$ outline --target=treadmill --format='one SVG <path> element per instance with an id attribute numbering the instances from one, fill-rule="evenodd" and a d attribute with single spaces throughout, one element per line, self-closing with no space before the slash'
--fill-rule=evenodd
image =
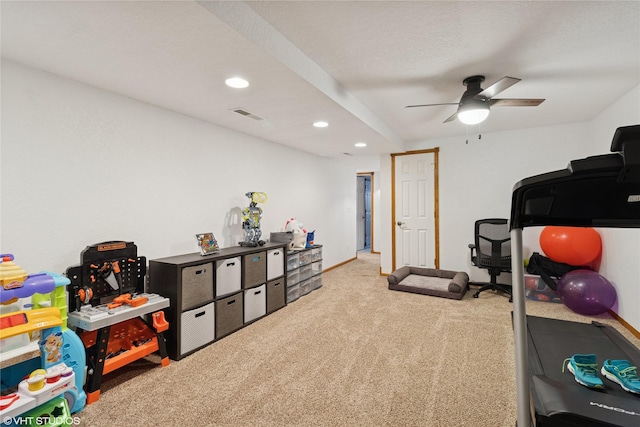
<path id="1" fill-rule="evenodd" d="M 605 388 L 602 392 L 578 384 L 570 373 L 562 373 L 563 360 L 575 354 L 596 353 L 599 366 L 606 359 L 626 359 L 640 368 L 640 350 L 613 328 L 597 322 L 581 323 L 526 316 L 522 235 L 523 227 L 552 225 L 567 226 L 629 228 L 640 228 L 640 124 L 616 129 L 611 146 L 612 153 L 571 161 L 566 169 L 526 178 L 513 187 L 510 226 L 512 243 L 513 313 L 516 364 L 517 426 L 565 427 L 574 426 L 640 426 L 640 395 L 626 392 L 618 385 L 604 378 Z"/>

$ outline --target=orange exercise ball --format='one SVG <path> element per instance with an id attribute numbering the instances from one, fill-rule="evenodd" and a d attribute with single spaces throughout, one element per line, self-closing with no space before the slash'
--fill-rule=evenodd
<path id="1" fill-rule="evenodd" d="M 542 230 L 539 239 L 540 247 L 547 257 L 554 261 L 568 264 L 574 266 L 584 266 L 590 263 L 600 256 L 602 248 L 601 238 L 599 234 L 595 229 L 586 227 L 548 226 Z"/>

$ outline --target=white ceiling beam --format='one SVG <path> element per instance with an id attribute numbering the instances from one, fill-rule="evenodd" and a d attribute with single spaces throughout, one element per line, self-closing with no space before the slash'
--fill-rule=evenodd
<path id="1" fill-rule="evenodd" d="M 314 61 L 305 54 L 252 9 L 243 1 L 196 1 L 204 8 L 256 45 L 272 56 L 289 69 L 304 79 L 357 118 L 377 133 L 391 142 L 401 151 L 405 151 L 405 143 L 399 135 Z"/>

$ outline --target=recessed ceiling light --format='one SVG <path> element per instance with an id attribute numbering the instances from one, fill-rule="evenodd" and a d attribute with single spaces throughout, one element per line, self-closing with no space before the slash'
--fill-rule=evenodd
<path id="1" fill-rule="evenodd" d="M 233 78 L 228 78 L 225 82 L 229 87 L 236 88 L 245 88 L 249 86 L 249 82 L 246 80 L 242 78 L 238 77 L 231 77 Z"/>
<path id="2" fill-rule="evenodd" d="M 324 128 L 329 126 L 329 123 L 325 121 L 317 121 L 313 123 L 313 126 L 319 128 Z"/>
<path id="3" fill-rule="evenodd" d="M 354 146 L 360 148 L 365 147 L 368 145 L 364 142 L 358 142 L 354 144 Z"/>

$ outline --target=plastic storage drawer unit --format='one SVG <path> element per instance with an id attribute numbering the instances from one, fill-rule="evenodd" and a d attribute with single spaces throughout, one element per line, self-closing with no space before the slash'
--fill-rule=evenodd
<path id="1" fill-rule="evenodd" d="M 239 329 L 243 326 L 243 292 L 238 293 L 215 301 L 216 311 L 215 309 L 216 329 L 216 338 L 221 338 Z"/>
<path id="2" fill-rule="evenodd" d="M 322 287 L 322 276 L 320 275 L 316 275 L 318 276 L 313 276 L 311 279 L 312 284 L 311 286 L 312 290 L 318 289 L 318 288 Z"/>
<path id="3" fill-rule="evenodd" d="M 299 254 L 295 253 L 289 253 L 287 257 L 287 270 L 290 271 L 299 267 Z"/>
<path id="4" fill-rule="evenodd" d="M 562 300 L 556 290 L 554 290 L 546 284 L 544 280 L 539 275 L 524 274 L 525 292 L 526 297 L 531 300 L 558 303 L 562 303 Z M 555 283 L 557 289 L 557 286 L 559 279 L 551 277 Z"/>
<path id="5" fill-rule="evenodd" d="M 213 300 L 213 263 L 208 263 L 199 265 L 182 268 L 182 306 L 179 308 L 183 311 L 196 307 Z"/>
<path id="6" fill-rule="evenodd" d="M 299 281 L 303 281 L 311 277 L 312 275 L 312 267 L 311 265 L 308 265 L 304 266 L 299 269 L 300 274 Z"/>
<path id="7" fill-rule="evenodd" d="M 314 262 L 322 259 L 322 248 L 320 247 L 316 247 L 312 249 L 311 250 L 311 261 Z"/>
<path id="8" fill-rule="evenodd" d="M 311 264 L 312 269 L 311 274 L 313 276 L 322 273 L 322 261 L 316 261 Z"/>
<path id="9" fill-rule="evenodd" d="M 216 297 L 218 297 L 236 292 L 241 290 L 241 261 L 240 257 L 230 258 L 216 261 Z"/>
<path id="10" fill-rule="evenodd" d="M 294 271 L 288 272 L 287 277 L 287 285 L 290 286 L 297 284 L 300 280 L 300 273 L 298 269 Z"/>
<path id="11" fill-rule="evenodd" d="M 306 295 L 312 291 L 313 290 L 312 285 L 312 283 L 313 279 L 306 279 L 299 284 L 300 288 L 300 296 L 302 296 Z"/>
<path id="12" fill-rule="evenodd" d="M 306 250 L 299 253 L 299 265 L 302 266 L 306 265 L 312 262 L 311 250 Z"/>
<path id="13" fill-rule="evenodd" d="M 301 285 L 297 284 L 287 288 L 287 303 L 293 302 L 293 301 L 297 300 L 300 296 L 300 286 Z"/>

